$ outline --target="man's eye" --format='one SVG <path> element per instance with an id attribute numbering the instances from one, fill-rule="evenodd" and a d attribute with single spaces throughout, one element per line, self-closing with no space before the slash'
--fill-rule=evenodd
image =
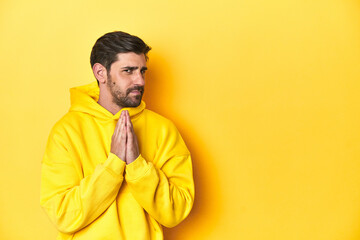
<path id="1" fill-rule="evenodd" d="M 129 73 L 133 72 L 132 71 L 131 69 L 125 69 L 124 72 Z"/>
<path id="2" fill-rule="evenodd" d="M 141 70 L 141 74 L 145 74 L 146 70 Z"/>

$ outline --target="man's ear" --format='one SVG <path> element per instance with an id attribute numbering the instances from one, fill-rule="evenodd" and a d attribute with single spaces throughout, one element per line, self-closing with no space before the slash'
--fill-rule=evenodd
<path id="1" fill-rule="evenodd" d="M 105 67 L 101 64 L 99 63 L 95 63 L 93 66 L 92 70 L 95 77 L 99 82 L 99 84 L 103 84 L 106 83 L 107 79 L 107 71 Z"/>

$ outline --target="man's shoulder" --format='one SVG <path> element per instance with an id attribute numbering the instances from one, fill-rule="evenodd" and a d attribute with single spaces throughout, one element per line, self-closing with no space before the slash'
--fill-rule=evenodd
<path id="1" fill-rule="evenodd" d="M 156 128 L 156 126 L 160 128 L 175 128 L 175 126 L 173 122 L 169 119 L 153 111 L 145 108 L 142 114 L 146 122 L 155 126 Z"/>
<path id="2" fill-rule="evenodd" d="M 62 133 L 66 132 L 70 130 L 75 130 L 77 129 L 79 125 L 81 125 L 83 121 L 82 118 L 81 114 L 74 112 L 68 112 L 59 119 L 54 125 L 51 131 L 51 133 Z"/>
<path id="3" fill-rule="evenodd" d="M 148 109 L 144 109 L 143 113 L 141 114 L 148 118 L 153 119 L 156 121 L 165 122 L 170 122 L 168 121 L 172 122 L 169 119 L 161 115 L 160 114 Z"/>

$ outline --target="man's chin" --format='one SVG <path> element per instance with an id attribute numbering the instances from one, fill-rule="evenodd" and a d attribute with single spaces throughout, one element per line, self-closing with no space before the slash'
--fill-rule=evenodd
<path id="1" fill-rule="evenodd" d="M 138 107 L 141 103 L 141 98 L 139 99 L 134 99 L 128 102 L 127 106 L 125 107 Z"/>
<path id="2" fill-rule="evenodd" d="M 115 103 L 120 107 L 122 108 L 129 107 L 137 107 L 141 104 L 142 96 L 128 96 L 125 98 L 114 98 L 113 101 Z"/>
<path id="3" fill-rule="evenodd" d="M 133 104 L 132 103 L 132 107 L 138 107 L 141 103 L 141 101 L 137 102 Z"/>

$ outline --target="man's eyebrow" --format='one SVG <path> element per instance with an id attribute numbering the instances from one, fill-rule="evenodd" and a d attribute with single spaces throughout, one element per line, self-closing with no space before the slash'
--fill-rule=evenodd
<path id="1" fill-rule="evenodd" d="M 124 66 L 126 67 L 122 67 L 122 69 L 131 70 L 133 71 L 134 70 L 138 69 L 140 67 L 134 66 Z M 144 71 L 145 69 L 145 71 L 149 69 L 146 67 L 142 67 L 141 70 Z"/>
<path id="2" fill-rule="evenodd" d="M 122 69 L 133 70 L 139 69 L 137 68 L 139 67 L 131 66 L 124 66 L 126 67 L 122 67 Z"/>

